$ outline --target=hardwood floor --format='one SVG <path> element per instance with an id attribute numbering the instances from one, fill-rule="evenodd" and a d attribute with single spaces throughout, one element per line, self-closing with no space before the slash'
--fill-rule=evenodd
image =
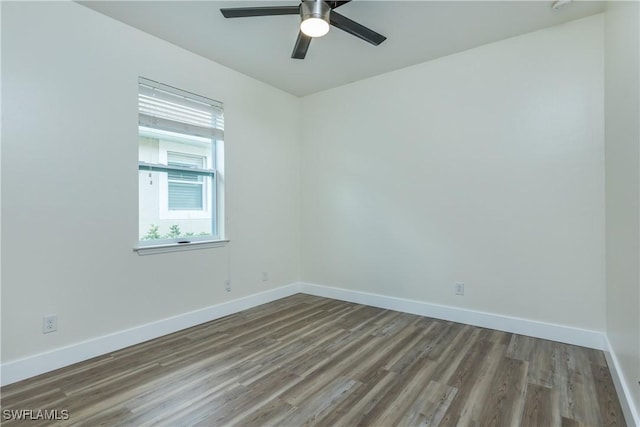
<path id="1" fill-rule="evenodd" d="M 70 419 L 54 421 L 58 425 L 122 425 L 357 426 L 625 426 L 623 416 L 603 353 L 595 350 L 350 303 L 300 294 L 1 388 L 3 426 L 19 425 L 19 421 L 6 421 L 7 410 L 33 410 L 31 418 L 37 418 L 37 410 L 66 410 Z M 30 426 L 53 424 L 42 419 L 23 423 Z"/>

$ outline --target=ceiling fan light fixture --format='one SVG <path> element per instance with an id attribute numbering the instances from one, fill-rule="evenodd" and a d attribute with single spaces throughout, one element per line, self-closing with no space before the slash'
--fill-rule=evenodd
<path id="1" fill-rule="evenodd" d="M 328 32 L 330 27 L 329 20 L 330 8 L 328 4 L 321 0 L 315 0 L 313 1 L 303 1 L 301 7 L 301 14 L 302 20 L 300 26 L 300 30 L 306 35 L 310 37 L 320 37 L 326 35 Z"/>
<path id="2" fill-rule="evenodd" d="M 320 18 L 309 18 L 301 22 L 300 28 L 302 32 L 308 36 L 313 37 L 319 37 L 323 36 L 327 34 L 329 30 L 329 24 L 324 20 Z"/>

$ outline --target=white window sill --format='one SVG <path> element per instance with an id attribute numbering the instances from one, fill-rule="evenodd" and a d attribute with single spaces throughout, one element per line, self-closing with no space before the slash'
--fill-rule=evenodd
<path id="1" fill-rule="evenodd" d="M 141 256 L 174 252 L 221 247 L 225 246 L 230 240 L 207 240 L 205 241 L 198 241 L 186 243 L 172 243 L 155 245 L 141 246 L 135 247 L 133 250 Z"/>

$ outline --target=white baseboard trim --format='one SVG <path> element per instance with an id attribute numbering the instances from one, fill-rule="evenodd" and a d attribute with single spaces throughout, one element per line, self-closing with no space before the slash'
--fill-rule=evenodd
<path id="1" fill-rule="evenodd" d="M 118 350 L 123 348 L 229 315 L 243 310 L 289 296 L 300 292 L 298 283 L 288 285 L 262 292 L 157 321 L 59 348 L 24 358 L 4 363 L 0 367 L 0 382 L 2 386 L 83 361 Z"/>
<path id="2" fill-rule="evenodd" d="M 605 338 L 607 348 L 604 351 L 605 355 L 622 408 L 626 422 L 628 426 L 640 426 L 640 408 L 638 408 L 633 403 L 633 398 L 630 391 L 629 385 L 625 380 L 617 357 L 611 346 L 609 339 Z"/>
<path id="3" fill-rule="evenodd" d="M 300 283 L 300 292 L 308 294 L 351 302 L 418 315 L 477 326 L 497 330 L 576 345 L 601 350 L 606 350 L 606 342 L 604 333 L 595 331 L 513 317 L 418 301 L 364 292 L 307 283 Z"/>

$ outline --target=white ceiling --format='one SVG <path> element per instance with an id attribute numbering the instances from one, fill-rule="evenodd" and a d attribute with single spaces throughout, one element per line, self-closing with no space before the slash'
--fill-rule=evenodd
<path id="1" fill-rule="evenodd" d="M 374 1 L 355 0 L 339 8 L 340 13 L 386 36 L 387 40 L 376 47 L 333 27 L 328 35 L 312 41 L 305 60 L 290 59 L 298 31 L 300 18 L 294 15 L 225 19 L 218 10 L 222 7 L 234 7 L 278 5 L 298 5 L 298 1 L 237 1 L 81 1 L 83 5 L 179 46 L 295 95 L 302 96 L 454 53 L 499 40 L 602 12 L 606 4 L 600 1 L 575 1 L 560 10 L 552 10 L 551 1 Z"/>

